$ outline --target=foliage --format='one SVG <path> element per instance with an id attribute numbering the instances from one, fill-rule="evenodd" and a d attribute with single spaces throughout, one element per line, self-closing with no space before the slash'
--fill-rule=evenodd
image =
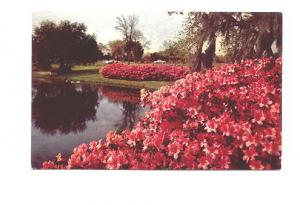
<path id="1" fill-rule="evenodd" d="M 133 61 L 137 62 L 140 61 L 141 61 L 144 51 L 144 49 L 142 45 L 139 41 L 136 41 L 132 43 L 132 49 Z"/>
<path id="2" fill-rule="evenodd" d="M 230 56 L 231 61 L 235 60 L 239 61 L 248 58 L 254 58 L 270 56 L 280 56 L 282 48 L 282 17 L 281 13 L 271 12 L 260 12 L 258 13 L 236 13 L 232 14 L 234 21 L 234 25 L 237 26 L 232 27 L 225 32 L 224 39 L 221 43 L 222 48 L 227 51 L 227 56 Z"/>
<path id="3" fill-rule="evenodd" d="M 45 69 L 50 68 L 50 65 L 57 62 L 60 66 L 60 71 L 65 72 L 70 71 L 70 68 L 75 64 L 84 64 L 94 62 L 101 58 L 102 54 L 98 49 L 95 35 L 90 35 L 86 33 L 87 28 L 84 24 L 76 22 L 72 23 L 68 21 L 62 21 L 58 24 L 51 21 L 43 21 L 40 26 L 35 28 L 33 32 L 32 39 L 32 56 L 33 64 L 36 64 L 40 67 Z"/>
<path id="4" fill-rule="evenodd" d="M 164 57 L 161 58 L 167 61 L 177 62 L 184 63 L 186 62 L 184 50 L 182 48 L 179 40 L 175 41 L 168 40 L 170 41 L 164 41 L 163 45 L 164 49 L 164 50 L 160 52 L 160 55 Z"/>
<path id="5" fill-rule="evenodd" d="M 150 57 L 150 61 L 152 62 L 158 60 L 166 60 L 164 56 L 159 53 L 161 52 L 154 52 L 152 53 L 151 53 L 149 57 Z"/>
<path id="6" fill-rule="evenodd" d="M 125 53 L 124 50 L 125 43 L 121 40 L 113 40 L 115 41 L 110 41 L 108 44 L 111 52 L 112 58 L 116 60 L 124 60 Z"/>
<path id="7" fill-rule="evenodd" d="M 275 13 L 269 12 L 265 13 L 261 12 L 257 13 L 245 12 L 190 12 L 185 23 L 185 28 L 183 32 L 184 36 L 185 47 L 189 47 L 185 50 L 192 52 L 189 54 L 194 58 L 193 67 L 197 70 L 201 70 L 202 67 L 207 68 L 211 68 L 216 49 L 217 37 L 219 41 L 218 44 L 222 47 L 224 52 L 231 62 L 262 57 L 279 56 L 281 55 L 282 39 L 282 17 L 281 13 Z M 276 45 L 276 49 L 272 49 L 272 44 Z"/>
<path id="8" fill-rule="evenodd" d="M 172 87 L 166 86 L 151 94 L 143 89 L 141 95 L 142 101 L 150 106 L 151 110 L 147 112 L 145 117 L 141 119 L 132 131 L 125 131 L 120 134 L 109 132 L 105 140 L 95 141 L 77 146 L 68 160 L 58 156 L 56 160 L 43 163 L 43 169 L 175 169 L 276 169 L 280 168 L 281 146 L 281 58 L 276 59 L 264 58 L 265 59 L 249 60 L 242 64 L 226 64 L 217 69 L 209 70 L 204 73 L 195 73 L 187 75 L 184 79 L 178 80 Z"/>
<path id="9" fill-rule="evenodd" d="M 104 77 L 116 79 L 137 80 L 154 80 L 161 81 L 159 80 L 171 81 L 176 80 L 182 78 L 188 73 L 189 69 L 188 67 L 180 66 L 163 65 L 141 64 L 129 65 L 118 63 L 114 63 L 116 64 L 111 64 L 107 65 L 100 70 L 102 71 L 100 71 Z"/>
<path id="10" fill-rule="evenodd" d="M 144 51 L 144 49 L 142 45 L 139 41 L 126 42 L 122 40 L 113 40 L 115 41 L 110 41 L 108 45 L 109 45 L 112 56 L 113 59 L 121 61 L 124 60 L 136 61 L 134 62 L 140 61 L 143 55 Z"/>
<path id="11" fill-rule="evenodd" d="M 117 17 L 117 25 L 115 29 L 120 32 L 123 37 L 124 46 L 124 50 L 126 54 L 126 60 L 128 61 L 128 65 L 132 59 L 133 55 L 135 59 L 139 59 L 140 60 L 143 54 L 143 47 L 147 47 L 148 46 L 150 42 L 146 40 L 141 30 L 140 31 L 137 27 L 139 20 L 138 16 L 134 15 L 129 15 L 126 17 L 123 15 L 119 16 L 121 17 Z"/>
<path id="12" fill-rule="evenodd" d="M 98 44 L 98 49 L 102 54 L 102 59 L 108 60 L 111 59 L 111 55 L 110 51 L 109 44 L 104 44 L 100 42 Z"/>

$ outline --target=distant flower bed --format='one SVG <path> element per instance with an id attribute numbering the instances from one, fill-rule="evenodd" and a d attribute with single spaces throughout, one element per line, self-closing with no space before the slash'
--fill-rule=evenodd
<path id="1" fill-rule="evenodd" d="M 109 100 L 117 102 L 128 102 L 134 104 L 138 104 L 140 101 L 140 92 L 141 91 L 137 90 L 122 88 L 117 88 L 106 86 L 108 87 L 100 87 L 99 89 L 99 93 L 104 96 L 108 98 Z"/>
<path id="2" fill-rule="evenodd" d="M 55 161 L 43 162 L 43 168 L 48 169 L 252 169 L 256 170 L 267 169 L 278 169 L 281 165 L 281 77 L 282 73 L 281 64 L 281 58 L 275 59 L 267 59 L 249 60 L 242 64 L 227 64 L 216 69 L 208 70 L 204 73 L 194 73 L 188 75 L 171 86 L 164 86 L 159 90 L 152 93 L 142 90 L 141 100 L 151 108 L 131 131 L 125 131 L 120 134 L 109 132 L 105 140 L 95 141 L 77 146 L 68 160 L 58 155 Z"/>
<path id="3" fill-rule="evenodd" d="M 136 65 L 138 64 L 133 65 L 129 65 L 118 63 L 113 63 L 115 64 L 111 64 L 107 65 L 101 69 L 101 73 L 102 73 L 104 77 L 108 78 L 117 79 L 134 80 L 138 81 L 147 80 L 153 80 L 162 81 L 160 80 L 168 81 L 172 81 L 177 80 L 186 76 L 190 69 L 188 67 L 184 66 L 161 65 L 144 64 Z"/>

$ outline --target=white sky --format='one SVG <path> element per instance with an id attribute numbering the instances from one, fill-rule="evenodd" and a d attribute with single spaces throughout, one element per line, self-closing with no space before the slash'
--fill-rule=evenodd
<path id="1" fill-rule="evenodd" d="M 97 37 L 97 41 L 105 44 L 112 40 L 120 39 L 122 38 L 119 32 L 113 28 L 116 26 L 116 17 L 122 15 L 122 14 L 126 15 L 133 14 L 139 16 L 139 22 L 138 27 L 144 34 L 147 40 L 150 40 L 151 44 L 150 44 L 148 52 L 153 52 L 162 49 L 162 45 L 163 41 L 167 40 L 174 39 L 178 33 L 182 29 L 182 25 L 186 15 L 174 15 L 168 16 L 167 11 L 163 12 L 154 11 L 156 12 L 133 12 L 135 13 L 106 12 L 100 11 L 102 12 L 74 11 L 46 11 L 42 12 L 36 12 L 32 14 L 33 27 L 38 26 L 42 20 L 52 20 L 57 22 L 61 20 L 66 20 L 75 21 L 83 23 L 87 26 L 87 33 L 95 33 Z"/>

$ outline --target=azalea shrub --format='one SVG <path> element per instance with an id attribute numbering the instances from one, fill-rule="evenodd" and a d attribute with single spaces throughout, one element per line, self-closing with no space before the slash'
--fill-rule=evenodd
<path id="1" fill-rule="evenodd" d="M 95 141 L 80 145 L 74 149 L 72 155 L 66 160 L 59 153 L 55 160 L 43 163 L 43 168 L 48 169 L 223 169 L 252 169 L 256 170 L 269 169 L 279 169 L 281 165 L 281 79 L 282 72 L 281 59 L 264 58 L 255 60 L 247 60 L 242 64 L 227 64 L 215 69 L 207 70 L 206 72 L 189 74 L 183 79 L 176 81 L 174 85 L 161 87 L 158 91 L 151 93 L 145 90 L 141 91 L 142 103 L 151 108 L 131 131 L 125 130 L 120 135 L 109 131 L 105 140 Z"/>
<path id="2" fill-rule="evenodd" d="M 103 76 L 107 78 L 118 79 L 134 80 L 139 81 L 147 80 L 162 81 L 162 80 L 167 81 L 172 81 L 177 80 L 184 77 L 190 70 L 188 67 L 184 66 L 174 66 L 165 64 L 161 65 L 147 64 L 138 64 L 130 65 L 119 63 L 116 63 L 112 64 L 108 64 L 98 71 L 101 72 Z"/>
<path id="3" fill-rule="evenodd" d="M 121 88 L 105 86 L 101 86 L 99 89 L 100 96 L 101 95 L 102 95 L 106 97 L 110 100 L 116 102 L 128 102 L 134 104 L 138 104 L 140 101 L 140 91 L 138 90 L 125 88 Z"/>

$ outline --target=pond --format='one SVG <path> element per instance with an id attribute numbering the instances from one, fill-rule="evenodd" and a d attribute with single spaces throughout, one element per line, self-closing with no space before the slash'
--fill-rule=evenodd
<path id="1" fill-rule="evenodd" d="M 32 126 L 31 149 L 31 154 L 32 168 L 37 169 L 41 168 L 42 161 L 51 160 L 60 152 L 64 157 L 68 157 L 72 152 L 73 148 L 83 143 L 87 143 L 93 140 L 98 140 L 105 137 L 109 130 L 115 131 L 119 133 L 126 129 L 132 129 L 138 120 L 146 113 L 147 108 L 142 108 L 139 104 L 139 90 L 101 86 L 64 83 L 50 83 L 33 82 L 32 87 Z"/>

